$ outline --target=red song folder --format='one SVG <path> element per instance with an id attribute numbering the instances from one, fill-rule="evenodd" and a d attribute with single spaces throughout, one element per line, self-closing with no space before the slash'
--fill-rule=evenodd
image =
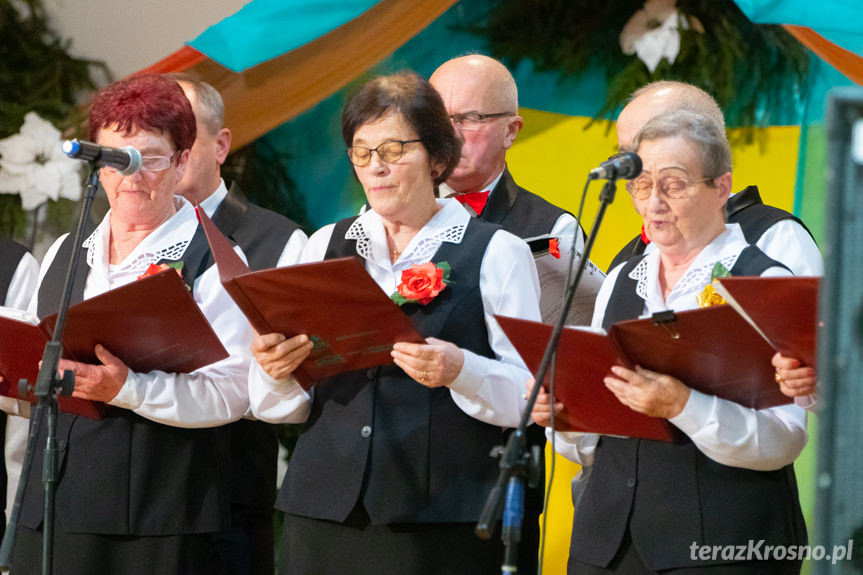
<path id="1" fill-rule="evenodd" d="M 680 438 L 681 432 L 666 420 L 643 415 L 622 405 L 602 381 L 614 364 L 632 368 L 636 365 L 675 377 L 691 388 L 758 409 L 789 403 L 793 400 L 783 395 L 774 380 L 771 359 L 773 350 L 732 307 L 722 305 L 675 313 L 658 314 L 652 318 L 624 321 L 613 325 L 607 334 L 567 327 L 562 331 L 555 364 L 555 397 L 565 404 L 569 419 L 575 430 L 589 432 L 670 441 Z M 553 326 L 513 318 L 498 317 L 501 326 L 532 372 L 536 373 Z"/>
<path id="2" fill-rule="evenodd" d="M 315 344 L 311 354 L 293 374 L 306 390 L 318 380 L 344 372 L 392 363 L 391 350 L 395 342 L 425 342 L 410 320 L 371 278 L 358 257 L 347 257 L 252 272 L 233 249 L 229 241 L 198 206 L 197 211 L 218 267 L 222 284 L 259 334 L 280 333 L 288 337 L 306 333 Z"/>
<path id="3" fill-rule="evenodd" d="M 730 277 L 718 279 L 717 292 L 753 326 L 775 350 L 786 356 L 800 359 L 805 365 L 816 367 L 816 347 L 818 320 L 818 298 L 820 278 L 816 277 Z"/>
<path id="4" fill-rule="evenodd" d="M 136 281 L 75 304 L 69 308 L 62 340 L 64 358 L 81 362 L 99 364 L 94 351 L 96 344 L 101 344 L 121 360 L 134 372 L 158 370 L 177 373 L 186 373 L 225 358 L 228 354 L 176 271 L 172 269 Z M 56 313 L 37 324 L 21 319 L 0 316 L 0 372 L 6 381 L 0 386 L 0 394 L 18 398 L 18 380 L 24 377 L 34 386 L 45 343 L 51 339 L 57 318 Z M 59 409 L 92 418 L 100 418 L 106 407 L 104 403 L 60 396 Z M 27 399 L 36 402 L 32 392 Z"/>

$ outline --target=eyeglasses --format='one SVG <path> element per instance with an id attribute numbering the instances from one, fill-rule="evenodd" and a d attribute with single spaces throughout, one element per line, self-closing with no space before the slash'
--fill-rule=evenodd
<path id="1" fill-rule="evenodd" d="M 496 119 L 503 117 L 515 116 L 515 112 L 502 112 L 486 114 L 482 114 L 474 112 L 468 112 L 466 113 L 458 113 L 449 115 L 452 122 L 462 130 L 472 131 L 481 129 L 483 125 L 487 124 Z"/>
<path id="2" fill-rule="evenodd" d="M 418 138 L 413 140 L 401 141 L 396 140 L 384 142 L 374 149 L 362 146 L 352 146 L 347 149 L 347 153 L 351 162 L 358 167 L 365 167 L 370 163 L 373 151 L 377 153 L 380 160 L 387 163 L 395 162 L 403 156 L 405 144 L 421 142 Z"/>
<path id="3" fill-rule="evenodd" d="M 651 176 L 643 175 L 635 179 L 626 182 L 626 188 L 629 194 L 636 200 L 644 200 L 650 197 L 655 184 L 662 194 L 669 198 L 676 199 L 684 198 L 688 195 L 687 190 L 692 186 L 699 183 L 712 181 L 716 178 L 705 178 L 697 180 L 691 180 L 686 177 L 684 172 L 680 170 L 663 171 L 656 182 Z"/>
<path id="4" fill-rule="evenodd" d="M 144 172 L 160 172 L 169 168 L 171 164 L 180 152 L 178 151 L 169 156 L 142 156 L 139 171 Z M 111 173 L 117 173 L 117 170 L 108 166 L 103 167 L 103 169 Z"/>

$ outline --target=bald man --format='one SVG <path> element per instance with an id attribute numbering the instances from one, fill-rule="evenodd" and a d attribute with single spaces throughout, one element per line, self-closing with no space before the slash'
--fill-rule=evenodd
<path id="1" fill-rule="evenodd" d="M 498 61 L 483 55 L 469 55 L 448 60 L 431 75 L 430 82 L 441 95 L 457 133 L 463 141 L 461 160 L 439 192 L 441 196 L 454 196 L 481 219 L 498 224 L 508 231 L 524 239 L 550 236 L 558 239 L 561 247 L 561 262 L 567 262 L 572 244 L 580 255 L 584 248 L 584 232 L 571 214 L 517 185 L 507 168 L 506 155 L 514 143 L 523 125 L 523 119 L 518 113 L 518 95 L 515 80 L 507 68 Z M 540 481 L 540 487 L 527 490 L 521 543 L 518 550 L 519 573 L 536 573 L 539 541 L 539 516 L 542 510 L 544 487 Z M 527 430 L 528 445 L 545 446 L 544 430 L 532 424 Z M 548 242 L 529 242 L 537 257 L 548 253 Z M 553 306 L 542 301 L 543 317 L 547 322 L 546 310 Z M 563 286 L 556 286 L 555 293 L 563 293 Z M 544 293 L 552 293 L 550 288 L 543 287 Z M 592 299 L 588 306 L 592 309 Z"/>
<path id="2" fill-rule="evenodd" d="M 252 270 L 267 269 L 297 263 L 307 240 L 306 234 L 289 218 L 250 203 L 234 183 L 229 191 L 219 172 L 231 148 L 231 131 L 224 126 L 224 105 L 220 94 L 209 84 L 184 75 L 173 75 L 183 89 L 191 103 L 197 122 L 197 137 L 191 151 L 179 190 L 184 197 L 202 208 L 220 230 L 243 249 Z M 243 419 L 223 427 L 225 441 L 230 450 L 231 466 L 229 470 L 232 524 L 230 529 L 213 536 L 213 553 L 219 574 L 245 575 L 272 574 L 274 569 L 273 507 L 276 494 L 278 447 L 275 425 L 249 419 Z"/>
<path id="3" fill-rule="evenodd" d="M 800 219 L 781 209 L 763 204 L 756 186 L 752 185 L 731 196 L 727 203 L 728 223 L 739 223 L 748 242 L 756 245 L 770 257 L 786 265 L 795 275 L 810 276 L 819 276 L 823 274 L 823 260 L 811 234 Z M 722 111 L 714 99 L 704 91 L 692 85 L 680 82 L 661 81 L 646 85 L 633 93 L 629 102 L 620 113 L 617 123 L 618 146 L 621 151 L 630 150 L 636 134 L 650 119 L 668 110 L 683 109 L 703 114 L 713 120 L 724 131 L 725 125 Z M 608 269 L 612 269 L 621 263 L 644 252 L 649 240 L 641 235 L 634 238 L 616 255 Z"/>
<path id="4" fill-rule="evenodd" d="M 574 217 L 564 210 L 517 185 L 507 168 L 506 153 L 512 147 L 523 125 L 523 119 L 518 113 L 518 95 L 515 80 L 505 66 L 496 60 L 482 55 L 470 55 L 452 59 L 441 65 L 431 76 L 430 82 L 440 93 L 457 133 L 463 141 L 462 156 L 459 163 L 441 190 L 441 196 L 453 195 L 476 213 L 481 219 L 495 223 L 524 239 L 549 234 L 562 240 L 575 237 L 577 251 L 583 250 L 583 233 Z"/>

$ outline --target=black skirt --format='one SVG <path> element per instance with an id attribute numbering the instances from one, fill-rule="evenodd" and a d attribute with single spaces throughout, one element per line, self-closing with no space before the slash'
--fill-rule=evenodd
<path id="1" fill-rule="evenodd" d="M 53 575 L 209 575 L 214 572 L 211 562 L 210 534 L 196 534 L 161 536 L 126 536 L 66 533 L 58 523 L 55 527 L 53 567 Z M 42 530 L 33 530 L 19 525 L 11 571 L 17 575 L 39 575 L 42 571 Z"/>
<path id="2" fill-rule="evenodd" d="M 344 523 L 340 523 L 286 514 L 280 554 L 280 574 L 285 575 L 380 575 L 386 573 L 400 573 L 412 575 L 479 575 L 499 573 L 503 558 L 503 545 L 499 537 L 499 529 L 491 540 L 482 540 L 474 534 L 475 523 L 421 523 L 372 525 L 360 504 Z"/>

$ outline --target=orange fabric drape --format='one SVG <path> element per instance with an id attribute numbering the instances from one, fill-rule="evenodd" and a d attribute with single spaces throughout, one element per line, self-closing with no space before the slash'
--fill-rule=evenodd
<path id="1" fill-rule="evenodd" d="M 312 42 L 285 54 L 238 73 L 233 72 L 188 46 L 139 73 L 185 72 L 209 83 L 219 90 L 225 100 L 226 124 L 233 132 L 232 148 L 236 149 L 250 142 L 338 91 L 354 79 L 384 59 L 422 30 L 454 4 L 457 0 L 426 0 L 414 3 L 401 0 L 383 0 L 362 15 Z"/>
<path id="2" fill-rule="evenodd" d="M 154 74 L 158 74 L 174 72 L 182 72 L 208 59 L 206 56 L 190 46 L 185 46 L 169 56 L 147 68 L 138 71 L 133 75 Z"/>
<path id="3" fill-rule="evenodd" d="M 783 25 L 784 28 L 800 42 L 855 83 L 863 86 L 863 58 L 829 41 L 809 28 L 791 25 Z"/>

